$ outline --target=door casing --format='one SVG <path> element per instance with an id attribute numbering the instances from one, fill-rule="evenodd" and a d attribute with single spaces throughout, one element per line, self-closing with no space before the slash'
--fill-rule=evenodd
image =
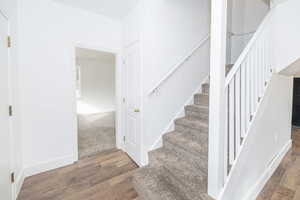
<path id="1" fill-rule="evenodd" d="M 9 142 L 9 148 L 7 151 L 9 158 L 8 157 L 10 164 L 10 168 L 9 170 L 11 174 L 14 173 L 15 166 L 14 153 L 15 153 L 13 143 L 14 140 L 12 132 L 13 127 L 12 126 L 12 118 L 10 117 L 8 117 L 8 129 L 9 139 L 8 144 Z M 8 84 L 7 82 L 8 89 L 7 87 L 8 101 L 8 106 L 12 104 L 12 96 L 11 91 L 12 93 L 11 86 L 11 73 L 10 69 L 11 65 L 10 63 L 11 59 L 10 54 L 10 48 L 7 48 L 7 68 L 8 72 L 7 76 Z M 7 36 L 10 36 L 10 23 L 9 18 L 5 13 L 4 11 L 0 9 L 0 17 L 6 20 L 7 22 Z M 10 190 L 11 196 L 10 194 L 11 199 L 16 199 L 17 194 L 16 193 L 16 179 L 15 182 L 10 184 Z M 8 111 L 7 109 L 7 113 L 8 115 Z"/>
<path id="2" fill-rule="evenodd" d="M 71 67 L 73 84 L 72 82 L 73 94 L 73 113 L 74 119 L 73 119 L 76 124 L 78 124 L 76 104 L 77 106 L 76 91 L 76 48 L 82 48 L 99 51 L 111 53 L 115 55 L 116 63 L 115 61 L 116 72 L 115 76 L 116 86 L 115 90 L 116 92 L 116 107 L 117 105 L 116 112 L 116 144 L 117 148 L 122 150 L 126 152 L 125 144 L 123 139 L 126 134 L 126 126 L 125 122 L 126 120 L 125 109 L 126 111 L 124 100 L 128 99 L 127 98 L 125 88 L 124 86 L 125 82 L 124 74 L 125 72 L 124 68 L 125 63 L 122 56 L 122 52 L 119 50 L 103 47 L 87 45 L 80 43 L 76 43 L 71 46 L 71 51 L 72 65 Z M 73 156 L 74 162 L 77 162 L 79 158 L 78 153 L 78 128 L 76 125 L 76 129 L 74 133 L 73 150 Z M 139 161 L 135 161 L 140 165 Z"/>

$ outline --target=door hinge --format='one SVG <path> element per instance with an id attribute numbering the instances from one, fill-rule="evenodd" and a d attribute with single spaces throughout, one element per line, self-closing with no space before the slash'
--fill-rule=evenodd
<path id="1" fill-rule="evenodd" d="M 12 116 L 13 114 L 13 110 L 11 104 L 9 107 L 9 116 Z"/>
<path id="2" fill-rule="evenodd" d="M 123 142 L 126 143 L 126 136 L 123 136 Z"/>
<path id="3" fill-rule="evenodd" d="M 11 37 L 9 36 L 7 36 L 7 47 L 10 48 L 11 46 Z"/>
<path id="4" fill-rule="evenodd" d="M 126 101 L 125 97 L 124 99 L 123 97 L 123 103 L 127 102 Z"/>
<path id="5" fill-rule="evenodd" d="M 13 173 L 11 173 L 11 183 L 14 183 L 15 181 L 15 174 Z"/>

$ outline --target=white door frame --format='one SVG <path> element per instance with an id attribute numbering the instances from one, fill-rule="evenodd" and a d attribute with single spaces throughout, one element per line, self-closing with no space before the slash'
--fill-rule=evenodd
<path id="1" fill-rule="evenodd" d="M 99 51 L 111 53 L 115 55 L 115 88 L 116 116 L 115 124 L 116 130 L 116 145 L 118 149 L 125 151 L 125 147 L 123 139 L 125 131 L 123 123 L 124 121 L 124 114 L 123 99 L 125 94 L 123 91 L 122 83 L 123 83 L 122 73 L 123 69 L 122 68 L 123 64 L 122 59 L 122 55 L 120 50 L 113 49 L 104 47 L 94 46 L 77 43 L 72 46 L 72 72 L 73 104 L 73 110 L 74 122 L 76 123 L 76 127 L 74 131 L 74 143 L 73 141 L 74 149 L 73 154 L 75 163 L 79 160 L 78 151 L 78 130 L 77 123 L 78 125 L 77 113 L 77 109 L 76 86 L 76 48 L 81 48 Z"/>
<path id="2" fill-rule="evenodd" d="M 12 117 L 9 117 L 9 135 L 10 139 L 9 144 L 10 147 L 9 151 L 10 161 L 10 172 L 13 173 L 15 169 L 15 159 L 14 155 L 15 151 L 14 146 L 13 130 Z M 9 105 L 12 105 L 12 98 L 11 79 L 11 53 L 10 48 L 7 49 L 8 53 L 8 77 L 8 101 Z M 0 7 L 0 16 L 4 17 L 7 21 L 8 26 L 7 29 L 7 36 L 10 36 L 10 21 L 8 16 Z M 11 196 L 13 200 L 16 199 L 17 195 L 16 184 L 16 179 L 15 181 L 11 187 Z"/>

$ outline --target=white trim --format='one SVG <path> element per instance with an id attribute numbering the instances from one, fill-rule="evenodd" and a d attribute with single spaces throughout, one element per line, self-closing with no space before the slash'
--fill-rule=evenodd
<path id="1" fill-rule="evenodd" d="M 13 116 L 9 116 L 9 142 L 9 148 L 8 152 L 10 165 L 10 173 L 15 173 L 16 164 L 15 151 L 14 137 L 14 133 L 13 120 L 16 118 Z M 13 106 L 12 84 L 11 61 L 11 48 L 13 47 L 7 47 L 7 57 L 8 61 L 7 65 L 8 75 L 7 73 L 8 79 L 8 89 L 7 87 L 8 93 L 8 104 Z M 0 16 L 2 16 L 7 22 L 7 36 L 11 36 L 10 25 L 10 20 L 7 13 L 3 10 L 0 7 Z M 12 199 L 16 199 L 16 192 L 15 188 L 16 186 L 14 182 L 10 187 L 11 191 L 11 197 Z"/>
<path id="2" fill-rule="evenodd" d="M 149 91 L 147 94 L 148 94 L 148 96 L 156 92 L 164 82 L 170 78 L 177 70 L 193 56 L 197 51 L 199 49 L 210 39 L 210 34 L 208 33 L 189 53 L 179 60 L 179 62 L 173 66 L 169 72 L 158 82 L 158 84 L 150 90 Z"/>
<path id="3" fill-rule="evenodd" d="M 210 65 L 210 81 L 209 114 L 209 118 L 208 163 L 208 185 L 207 191 L 208 195 L 216 199 L 223 186 L 224 171 L 225 165 L 224 161 L 225 137 L 225 107 L 225 70 L 226 62 L 227 20 L 227 0 L 220 1 L 218 0 L 211 0 L 211 22 Z"/>
<path id="4" fill-rule="evenodd" d="M 108 48 L 101 46 L 94 46 L 78 43 L 74 43 L 71 47 L 72 69 L 71 67 L 72 72 L 73 88 L 74 94 L 73 103 L 74 107 L 73 114 L 75 118 L 76 123 L 78 123 L 77 115 L 77 111 L 76 106 L 77 108 L 76 87 L 76 48 L 82 48 L 111 53 L 115 55 L 115 66 L 116 70 L 115 74 L 116 90 L 115 96 L 116 102 L 116 138 L 116 147 L 125 151 L 125 149 L 122 138 L 123 138 L 125 132 L 123 129 L 122 123 L 124 114 L 123 115 L 122 102 L 123 93 L 122 84 L 123 79 L 122 77 L 122 73 L 121 50 L 114 49 Z M 76 125 L 76 130 L 74 135 L 73 150 L 73 161 L 76 162 L 79 160 L 78 151 L 78 128 Z"/>
<path id="5" fill-rule="evenodd" d="M 17 178 L 16 177 L 15 188 L 15 194 L 16 200 L 20 192 L 25 179 L 25 176 L 24 169 L 21 169 Z"/>
<path id="6" fill-rule="evenodd" d="M 70 156 L 66 156 L 55 159 L 37 163 L 29 166 L 26 166 L 24 169 L 24 176 L 27 177 L 31 176 L 45 172 L 62 167 L 64 167 L 68 165 L 74 164 L 74 156 L 72 155 L 68 155 Z"/>
<path id="7" fill-rule="evenodd" d="M 172 132 L 175 128 L 175 126 L 174 121 L 177 119 L 185 116 L 185 106 L 190 105 L 194 103 L 194 95 L 198 93 L 202 93 L 202 88 L 203 84 L 207 83 L 209 80 L 209 75 L 207 75 L 201 83 L 199 87 L 197 87 L 197 88 L 184 104 L 181 107 L 177 114 L 172 118 L 170 122 L 164 130 L 163 130 L 158 138 L 151 147 L 149 151 L 152 151 L 159 148 L 163 146 L 162 139 L 163 135 L 169 132 Z"/>
<path id="8" fill-rule="evenodd" d="M 292 140 L 289 140 L 284 146 L 279 153 L 275 156 L 274 160 L 270 164 L 255 184 L 249 191 L 245 198 L 242 200 L 256 200 L 256 199 L 264 187 L 267 182 L 276 170 L 280 164 L 284 157 L 292 147 Z"/>

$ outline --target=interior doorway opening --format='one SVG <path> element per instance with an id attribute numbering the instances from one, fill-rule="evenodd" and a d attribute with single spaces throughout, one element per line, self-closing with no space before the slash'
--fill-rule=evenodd
<path id="1" fill-rule="evenodd" d="M 114 53 L 76 47 L 76 88 L 78 135 L 78 158 L 81 159 L 106 151 L 117 148 L 116 142 L 117 138 L 116 123 L 116 113 L 117 109 L 116 96 L 116 56 Z"/>

